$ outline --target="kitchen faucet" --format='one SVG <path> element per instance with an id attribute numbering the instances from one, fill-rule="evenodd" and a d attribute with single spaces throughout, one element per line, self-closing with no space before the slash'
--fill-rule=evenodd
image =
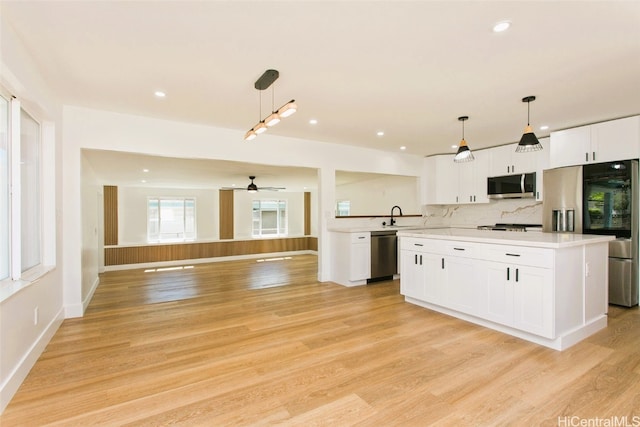
<path id="1" fill-rule="evenodd" d="M 396 205 L 391 208 L 390 223 L 389 225 L 392 226 L 394 225 L 396 221 L 394 220 L 393 213 L 395 208 L 397 208 L 399 211 L 399 215 L 401 216 L 403 215 L 402 212 L 401 208 L 398 206 Z"/>

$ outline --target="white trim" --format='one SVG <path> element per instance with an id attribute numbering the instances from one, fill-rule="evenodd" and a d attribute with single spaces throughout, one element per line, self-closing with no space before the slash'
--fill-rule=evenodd
<path id="1" fill-rule="evenodd" d="M 520 330 L 516 329 L 460 312 L 405 296 L 405 301 L 434 311 L 498 331 L 513 336 L 559 351 L 565 350 L 580 341 L 607 327 L 607 315 L 602 315 L 597 317 L 587 324 L 579 326 L 571 331 L 563 333 L 563 335 L 557 336 L 553 339 L 544 337 Z"/>
<path id="2" fill-rule="evenodd" d="M 19 100 L 12 98 L 10 105 L 10 137 L 9 141 L 10 159 L 10 169 L 11 173 L 10 180 L 10 237 L 10 250 L 11 254 L 10 277 L 14 280 L 19 280 L 21 277 L 21 223 L 21 194 L 20 155 L 21 139 L 20 134 L 21 106 Z"/>
<path id="3" fill-rule="evenodd" d="M 11 400 L 26 377 L 62 323 L 64 319 L 63 312 L 61 308 L 52 320 L 34 342 L 4 382 L 0 386 L 0 413 L 2 413 Z"/>
<path id="4" fill-rule="evenodd" d="M 83 301 L 83 315 L 86 310 L 96 290 L 100 283 L 100 278 L 96 277 L 87 295 Z"/>

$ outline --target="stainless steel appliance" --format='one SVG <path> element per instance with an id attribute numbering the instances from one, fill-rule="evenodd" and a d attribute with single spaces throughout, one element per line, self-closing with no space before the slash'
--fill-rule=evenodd
<path id="1" fill-rule="evenodd" d="M 379 280 L 383 280 L 391 278 L 397 273 L 397 238 L 395 230 L 387 230 L 383 231 L 371 231 L 371 279 L 368 279 L 368 282 L 373 282 Z"/>
<path id="2" fill-rule="evenodd" d="M 498 199 L 507 198 L 520 198 L 535 197 L 536 189 L 536 173 L 526 173 L 522 174 L 501 176 L 487 178 L 487 192 L 488 198 L 494 198 Z"/>
<path id="3" fill-rule="evenodd" d="M 611 162 L 553 169 L 544 171 L 543 232 L 571 232 L 578 233 L 612 235 L 617 238 L 609 244 L 609 303 L 630 307 L 638 304 L 639 276 L 638 261 L 639 195 L 637 160 Z"/>
<path id="4" fill-rule="evenodd" d="M 494 225 L 487 225 L 477 226 L 477 229 L 482 230 L 506 231 L 525 232 L 529 229 L 532 230 L 536 230 L 540 231 L 542 225 L 538 224 L 528 224 L 506 223 L 497 223 Z"/>

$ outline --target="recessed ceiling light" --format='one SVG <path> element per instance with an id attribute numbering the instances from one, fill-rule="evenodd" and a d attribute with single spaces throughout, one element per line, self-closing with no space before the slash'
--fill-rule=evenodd
<path id="1" fill-rule="evenodd" d="M 406 150 L 406 146 L 402 146 L 401 145 L 400 150 Z"/>
<path id="2" fill-rule="evenodd" d="M 545 130 L 549 129 L 549 126 L 545 125 L 541 125 L 539 129 L 541 130 Z"/>
<path id="3" fill-rule="evenodd" d="M 144 180 L 141 180 L 142 183 L 146 183 L 148 181 Z"/>
<path id="4" fill-rule="evenodd" d="M 377 134 L 377 136 L 384 136 L 384 132 L 382 131 L 378 131 Z"/>
<path id="5" fill-rule="evenodd" d="M 309 121 L 309 125 L 310 124 L 314 125 L 318 123 L 319 122 L 315 119 L 310 119 Z"/>
<path id="6" fill-rule="evenodd" d="M 510 28 L 511 22 L 507 21 L 503 21 L 496 23 L 493 28 L 493 32 L 500 33 L 498 32 L 503 32 Z"/>
<path id="7" fill-rule="evenodd" d="M 452 150 L 453 149 L 457 149 L 459 147 L 456 145 L 451 145 Z"/>
<path id="8" fill-rule="evenodd" d="M 148 169 L 144 168 L 146 169 L 141 170 L 146 173 L 149 172 L 149 169 Z"/>
<path id="9" fill-rule="evenodd" d="M 166 93 L 162 91 L 155 91 L 154 93 L 156 97 L 161 98 L 162 98 L 166 97 Z"/>

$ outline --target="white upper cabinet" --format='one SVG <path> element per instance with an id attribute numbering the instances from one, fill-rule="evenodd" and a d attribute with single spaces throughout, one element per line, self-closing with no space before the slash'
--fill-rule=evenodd
<path id="1" fill-rule="evenodd" d="M 549 154 L 548 149 L 548 142 L 546 146 L 543 138 L 539 140 L 543 146 L 543 150 L 530 152 L 520 153 L 516 153 L 517 144 L 511 144 L 495 147 L 489 149 L 490 160 L 489 165 L 489 172 L 488 176 L 499 176 L 534 172 L 541 171 L 540 166 L 545 163 L 548 163 Z"/>
<path id="2" fill-rule="evenodd" d="M 551 133 L 550 168 L 558 167 L 638 158 L 640 153 L 640 115 L 627 118 L 609 121 L 565 130 Z"/>
<path id="3" fill-rule="evenodd" d="M 488 167 L 488 156 L 485 150 L 474 152 L 475 161 L 460 163 L 455 163 L 452 155 L 438 155 L 425 158 L 425 174 L 426 178 L 425 189 L 425 204 L 457 204 L 488 203 L 486 184 Z"/>

